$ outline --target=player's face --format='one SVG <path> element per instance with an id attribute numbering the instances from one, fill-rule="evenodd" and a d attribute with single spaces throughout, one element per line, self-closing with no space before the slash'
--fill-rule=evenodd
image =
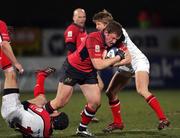
<path id="1" fill-rule="evenodd" d="M 85 25 L 86 20 L 86 16 L 85 12 L 79 11 L 74 15 L 73 20 L 75 21 L 73 22 L 82 27 L 86 26 Z"/>
<path id="2" fill-rule="evenodd" d="M 120 38 L 114 33 L 112 33 L 104 32 L 105 36 L 105 41 L 107 46 L 110 47 L 114 44 L 116 43 L 116 41 Z"/>
<path id="3" fill-rule="evenodd" d="M 98 31 L 102 31 L 106 26 L 107 25 L 101 22 L 97 21 L 96 21 L 95 25 L 96 23 L 96 28 Z"/>

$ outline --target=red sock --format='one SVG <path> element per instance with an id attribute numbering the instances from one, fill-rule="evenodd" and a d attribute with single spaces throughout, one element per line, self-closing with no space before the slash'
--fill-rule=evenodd
<path id="1" fill-rule="evenodd" d="M 159 119 L 160 120 L 166 119 L 166 117 L 163 112 L 163 111 L 160 106 L 160 104 L 156 98 L 155 96 L 151 95 L 146 99 L 147 102 L 155 112 L 157 116 Z"/>
<path id="2" fill-rule="evenodd" d="M 45 93 L 44 86 L 44 82 L 46 77 L 43 75 L 37 75 L 36 78 L 36 84 L 34 88 L 34 97 L 36 97 L 40 94 L 44 94 Z"/>
<path id="3" fill-rule="evenodd" d="M 81 115 L 81 124 L 88 125 L 89 123 L 95 115 L 96 111 L 97 110 L 94 110 L 88 107 L 88 105 L 86 105 Z"/>
<path id="4" fill-rule="evenodd" d="M 116 101 L 110 102 L 109 103 L 111 110 L 113 116 L 114 122 L 115 123 L 121 124 L 122 122 L 122 120 L 120 112 L 120 101 L 118 100 L 114 100 Z"/>

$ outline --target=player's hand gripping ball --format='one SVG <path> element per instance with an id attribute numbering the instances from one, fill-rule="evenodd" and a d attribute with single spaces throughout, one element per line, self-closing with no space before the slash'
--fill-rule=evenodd
<path id="1" fill-rule="evenodd" d="M 106 58 L 112 58 L 116 56 L 117 55 L 118 55 L 122 58 L 120 59 L 124 59 L 124 57 L 125 53 L 121 50 L 116 47 L 111 47 L 113 48 L 110 48 L 107 52 Z"/>

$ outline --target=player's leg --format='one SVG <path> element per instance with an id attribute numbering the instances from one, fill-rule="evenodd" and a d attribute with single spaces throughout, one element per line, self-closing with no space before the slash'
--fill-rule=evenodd
<path id="1" fill-rule="evenodd" d="M 77 81 L 76 77 L 77 79 L 79 76 L 78 71 L 70 65 L 69 64 L 65 59 L 64 65 L 63 63 L 61 70 L 60 79 L 59 79 L 60 81 L 58 85 L 57 93 L 55 98 L 47 103 L 45 106 L 46 109 L 50 114 L 54 112 L 53 111 L 63 107 L 69 102 L 71 96 L 72 96 L 73 91 L 73 87 L 76 83 Z"/>
<path id="2" fill-rule="evenodd" d="M 34 97 L 36 97 L 30 100 L 27 100 L 31 103 L 35 104 L 40 107 L 43 107 L 47 102 L 46 96 L 45 95 L 45 91 L 44 84 L 45 80 L 50 74 L 54 73 L 56 69 L 52 67 L 48 67 L 44 69 L 40 69 L 35 72 L 36 76 L 36 83 L 34 89 Z"/>
<path id="3" fill-rule="evenodd" d="M 63 107 L 68 103 L 71 96 L 72 96 L 73 90 L 73 86 L 67 85 L 61 82 L 60 82 L 58 86 L 56 97 L 52 100 L 48 102 L 45 106 L 46 110 L 51 114 L 52 113 L 56 110 Z"/>
<path id="4" fill-rule="evenodd" d="M 5 78 L 4 84 L 4 88 L 18 88 L 16 77 L 16 73 L 13 68 L 7 68 L 9 69 L 4 70 Z"/>
<path id="5" fill-rule="evenodd" d="M 44 96 L 45 91 L 44 87 L 44 83 L 46 78 L 47 77 L 51 74 L 55 72 L 56 69 L 52 67 L 46 67 L 48 68 L 38 70 L 34 73 L 36 73 L 36 83 L 34 89 L 34 97 L 36 97 L 40 94 L 43 94 Z"/>
<path id="6" fill-rule="evenodd" d="M 120 73 L 117 71 L 114 75 L 110 82 L 110 83 L 106 91 L 106 94 L 108 98 L 109 102 L 109 106 L 111 110 L 113 118 L 113 123 L 110 123 L 104 130 L 103 128 L 103 132 L 112 132 L 113 130 L 120 129 L 122 130 L 124 127 L 122 119 L 121 114 L 120 102 L 118 98 L 118 94 L 117 93 L 124 88 L 129 81 L 130 79 L 130 77 Z"/>
<path id="7" fill-rule="evenodd" d="M 104 84 L 99 74 L 100 73 L 97 73 L 98 85 L 100 89 L 101 93 L 103 91 L 104 85 Z"/>
<path id="8" fill-rule="evenodd" d="M 103 92 L 104 84 L 99 74 L 100 73 L 97 73 L 98 85 L 100 89 L 101 92 Z M 99 122 L 99 119 L 95 116 L 94 116 L 91 121 L 97 123 Z"/>
<path id="9" fill-rule="evenodd" d="M 1 63 L 0 67 L 3 69 L 5 76 L 4 84 L 4 88 L 18 88 L 16 77 L 16 73 L 11 63 L 11 62 L 7 57 L 2 51 L 0 51 L 1 57 Z"/>
<path id="10" fill-rule="evenodd" d="M 87 101 L 87 103 L 83 110 L 81 117 L 81 121 L 78 128 L 76 133 L 78 134 L 76 135 L 85 136 L 92 136 L 92 134 L 88 131 L 87 127 L 88 125 L 91 121 L 100 106 L 101 93 L 99 88 L 97 84 L 82 84 L 84 85 L 80 85 L 80 87 Z"/>
<path id="11" fill-rule="evenodd" d="M 148 90 L 149 80 L 149 76 L 148 72 L 144 71 L 137 71 L 135 74 L 135 80 L 137 92 L 144 97 L 149 105 L 155 112 L 159 120 L 159 122 L 158 129 L 160 130 L 164 128 L 165 126 L 169 126 L 170 123 L 164 113 L 157 98 Z"/>

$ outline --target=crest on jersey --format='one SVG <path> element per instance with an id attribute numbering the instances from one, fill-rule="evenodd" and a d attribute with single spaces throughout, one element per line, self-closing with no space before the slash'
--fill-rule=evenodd
<path id="1" fill-rule="evenodd" d="M 68 32 L 67 36 L 70 37 L 72 37 L 72 31 L 68 31 Z"/>
<path id="2" fill-rule="evenodd" d="M 70 84 L 72 82 L 72 78 L 67 77 L 66 79 L 65 77 L 64 84 Z"/>
<path id="3" fill-rule="evenodd" d="M 95 45 L 95 52 L 100 52 L 100 46 L 99 45 Z"/>

